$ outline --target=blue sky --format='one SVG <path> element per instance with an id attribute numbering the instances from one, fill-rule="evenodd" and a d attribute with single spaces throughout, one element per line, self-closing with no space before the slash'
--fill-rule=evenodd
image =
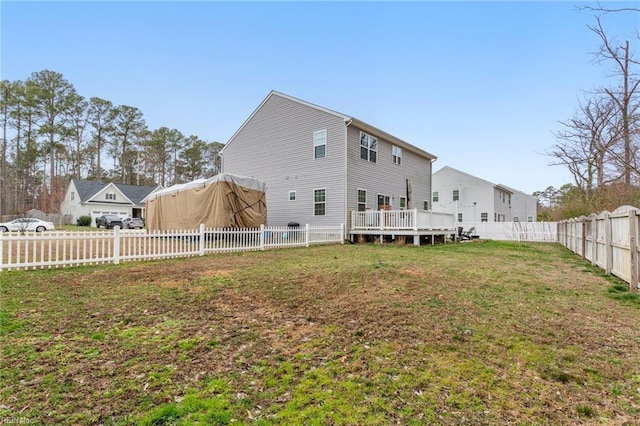
<path id="1" fill-rule="evenodd" d="M 575 9 L 584 2 L 248 2 L 1 2 L 1 78 L 20 81 L 45 68 L 62 73 L 84 97 L 100 96 L 117 104 L 139 107 L 151 129 L 165 126 L 212 141 L 226 142 L 272 89 L 355 117 L 438 156 L 434 170 L 447 165 L 495 183 L 501 183 L 528 193 L 572 182 L 565 168 L 548 166 L 552 159 L 542 154 L 556 142 L 552 132 L 561 128 L 558 122 L 572 117 L 583 91 L 613 83 L 607 77 L 607 67 L 592 62 L 600 41 L 586 26 L 593 23 L 593 13 Z M 604 16 L 603 27 L 620 40 L 633 38 L 640 25 L 638 14 L 627 13 Z M 640 6 L 640 1 L 620 3 L 605 2 L 603 6 Z"/>

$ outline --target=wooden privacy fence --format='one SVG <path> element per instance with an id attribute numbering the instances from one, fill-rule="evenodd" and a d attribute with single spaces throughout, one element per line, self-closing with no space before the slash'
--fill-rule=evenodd
<path id="1" fill-rule="evenodd" d="M 615 275 L 628 282 L 632 290 L 640 291 L 640 209 L 630 206 L 622 206 L 611 213 L 606 211 L 597 215 L 593 214 L 587 217 L 581 217 L 558 222 L 558 241 L 563 245 L 606 271 L 606 273 Z"/>
<path id="2" fill-rule="evenodd" d="M 336 243 L 344 243 L 344 225 L 336 226 L 267 227 L 245 229 L 215 228 L 206 228 L 202 224 L 198 230 L 167 231 L 123 230 L 118 228 L 108 231 L 57 231 L 38 233 L 33 232 L 17 233 L 0 233 L 0 270 L 50 268 L 88 264 L 112 263 L 117 264 L 124 261 L 162 259 L 205 255 L 211 253 L 266 250 L 272 248 L 305 247 L 313 244 Z"/>

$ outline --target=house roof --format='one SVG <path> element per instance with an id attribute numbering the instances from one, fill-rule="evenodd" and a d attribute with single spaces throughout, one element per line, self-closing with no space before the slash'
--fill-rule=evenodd
<path id="1" fill-rule="evenodd" d="M 352 125 L 369 133 L 377 137 L 384 139 L 405 149 L 432 160 L 437 160 L 436 156 L 426 151 L 396 137 L 356 118 L 312 103 L 305 101 L 283 93 L 272 90 L 241 126 L 233 135 L 225 145 L 221 151 L 221 155 L 227 146 L 231 143 L 236 136 L 271 97 L 278 96 L 289 100 L 332 115 L 340 118 L 344 121 L 346 126 Z"/>
<path id="2" fill-rule="evenodd" d="M 439 173 L 446 170 L 451 170 L 460 174 L 462 174 L 483 182 L 505 192 L 513 194 L 514 190 L 504 185 L 500 184 L 496 184 L 486 180 L 470 174 L 459 170 L 449 166 L 445 166 L 433 173 L 433 176 L 435 176 Z"/>
<path id="3" fill-rule="evenodd" d="M 142 204 L 142 200 L 159 187 L 159 185 L 153 186 L 143 186 L 115 183 L 108 183 L 96 181 L 80 179 L 72 179 L 82 203 L 90 200 L 94 196 L 106 187 L 112 184 L 120 191 L 134 204 Z"/>

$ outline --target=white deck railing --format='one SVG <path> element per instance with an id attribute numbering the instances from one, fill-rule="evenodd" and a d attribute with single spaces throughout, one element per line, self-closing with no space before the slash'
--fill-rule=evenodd
<path id="1" fill-rule="evenodd" d="M 408 210 L 398 210 L 360 211 L 352 211 L 351 222 L 351 228 L 354 230 L 423 230 L 456 230 L 456 224 L 454 215 L 450 214 L 414 209 Z"/>
<path id="2" fill-rule="evenodd" d="M 312 244 L 337 243 L 344 243 L 344 226 L 304 226 L 296 228 L 286 227 L 265 227 L 245 229 L 216 228 L 206 228 L 202 224 L 198 230 L 167 231 L 125 230 L 116 229 L 108 231 L 53 231 L 40 233 L 30 232 L 21 233 L 17 232 L 0 233 L 0 270 L 48 268 L 53 268 L 86 264 L 117 263 L 124 261 L 162 259 L 195 256 L 221 252 L 263 250 L 273 248 L 304 247 Z"/>

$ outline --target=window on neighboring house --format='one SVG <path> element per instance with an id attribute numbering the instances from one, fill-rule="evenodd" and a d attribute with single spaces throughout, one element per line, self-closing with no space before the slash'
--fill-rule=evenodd
<path id="1" fill-rule="evenodd" d="M 400 205 L 400 209 L 402 210 L 406 209 L 406 197 L 402 196 L 399 199 Z"/>
<path id="2" fill-rule="evenodd" d="M 326 215 L 326 189 L 314 189 L 314 216 L 322 216 Z"/>
<path id="3" fill-rule="evenodd" d="M 360 148 L 360 154 L 361 158 L 368 161 L 373 163 L 377 162 L 377 140 L 376 138 L 365 133 L 361 131 L 360 138 L 361 145 Z"/>
<path id="4" fill-rule="evenodd" d="M 378 194 L 378 210 L 384 210 L 385 208 L 389 208 L 390 204 L 390 198 L 388 195 Z"/>
<path id="5" fill-rule="evenodd" d="M 488 213 L 484 212 L 482 213 L 481 214 L 481 222 L 488 222 Z"/>
<path id="6" fill-rule="evenodd" d="M 289 198 L 288 196 L 289 201 L 295 201 L 296 199 L 296 191 L 289 191 Z"/>
<path id="7" fill-rule="evenodd" d="M 527 216 L 527 222 L 533 222 L 533 217 L 531 216 Z"/>
<path id="8" fill-rule="evenodd" d="M 72 191 L 70 195 L 70 199 L 73 200 L 75 199 L 75 193 Z"/>
<path id="9" fill-rule="evenodd" d="M 432 200 L 434 203 L 439 201 L 439 195 L 438 191 L 434 191 L 432 196 Z"/>
<path id="10" fill-rule="evenodd" d="M 393 163 L 396 164 L 400 165 L 401 164 L 402 156 L 402 148 L 394 145 L 392 147 L 392 151 Z"/>
<path id="11" fill-rule="evenodd" d="M 357 210 L 360 211 L 366 211 L 367 194 L 366 190 L 358 189 L 357 192 Z"/>
<path id="12" fill-rule="evenodd" d="M 114 193 L 106 193 L 106 200 L 116 200 L 116 194 Z"/>
<path id="13" fill-rule="evenodd" d="M 455 201 L 459 200 L 459 190 L 453 190 L 453 201 Z"/>
<path id="14" fill-rule="evenodd" d="M 462 222 L 463 220 L 463 215 L 462 213 L 458 213 L 458 222 Z"/>
<path id="15" fill-rule="evenodd" d="M 511 205 L 511 195 L 508 195 L 508 204 Z"/>
<path id="16" fill-rule="evenodd" d="M 512 220 L 514 222 L 519 222 L 519 218 L 518 216 L 514 216 Z"/>
<path id="17" fill-rule="evenodd" d="M 498 218 L 497 214 L 495 212 L 494 214 L 494 222 L 496 222 L 498 221 L 497 217 Z"/>
<path id="18" fill-rule="evenodd" d="M 314 148 L 314 159 L 322 158 L 326 157 L 326 150 L 327 132 L 328 131 L 324 130 L 314 132 L 313 140 Z"/>
<path id="19" fill-rule="evenodd" d="M 429 202 L 427 201 L 423 201 L 423 210 L 429 210 Z"/>

